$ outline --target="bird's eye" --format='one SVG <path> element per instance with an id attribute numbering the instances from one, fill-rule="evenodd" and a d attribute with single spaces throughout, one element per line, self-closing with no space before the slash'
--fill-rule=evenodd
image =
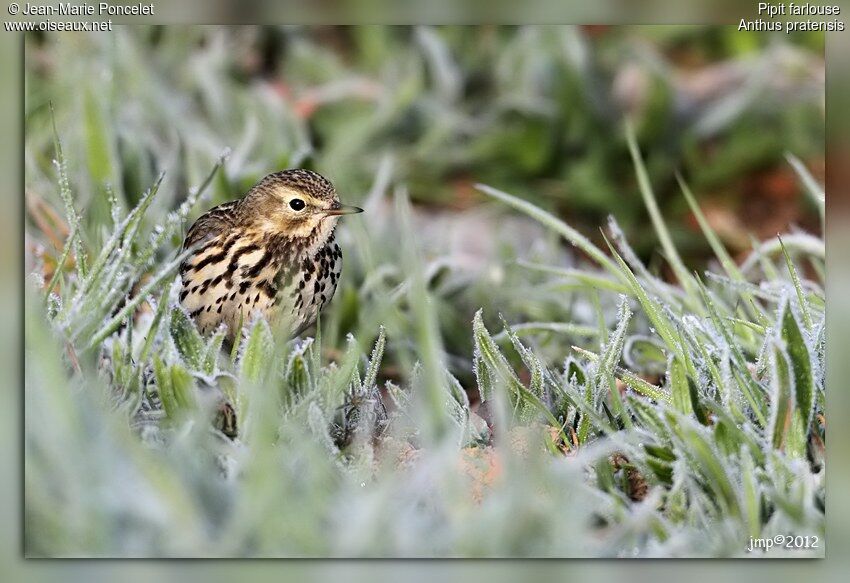
<path id="1" fill-rule="evenodd" d="M 296 211 L 300 211 L 304 209 L 306 205 L 302 199 L 297 198 L 293 198 L 289 203 L 289 205 L 292 209 Z"/>

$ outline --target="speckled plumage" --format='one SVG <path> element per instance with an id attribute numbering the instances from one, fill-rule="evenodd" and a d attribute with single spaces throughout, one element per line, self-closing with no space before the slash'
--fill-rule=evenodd
<path id="1" fill-rule="evenodd" d="M 342 253 L 333 235 L 339 215 L 360 212 L 358 208 L 341 205 L 332 184 L 317 173 L 305 170 L 288 170 L 268 175 L 252 188 L 242 199 L 217 206 L 198 218 L 187 234 L 183 247 L 196 249 L 180 266 L 181 282 L 180 301 L 204 334 L 211 333 L 223 323 L 228 327 L 228 339 L 232 341 L 241 323 L 246 324 L 257 314 L 287 327 L 292 335 L 299 334 L 315 322 L 319 313 L 332 298 L 339 281 L 342 264 Z M 305 208 L 295 210 L 302 202 Z"/>

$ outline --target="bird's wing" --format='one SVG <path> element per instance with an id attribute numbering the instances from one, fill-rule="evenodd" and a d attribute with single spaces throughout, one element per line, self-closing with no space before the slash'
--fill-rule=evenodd
<path id="1" fill-rule="evenodd" d="M 187 249 L 208 239 L 220 235 L 224 232 L 231 229 L 236 223 L 235 212 L 237 201 L 231 201 L 217 206 L 211 209 L 202 215 L 193 223 L 186 236 L 183 247 Z"/>

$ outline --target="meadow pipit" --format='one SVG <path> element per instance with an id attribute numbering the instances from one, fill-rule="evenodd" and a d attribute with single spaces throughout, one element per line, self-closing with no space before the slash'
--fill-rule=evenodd
<path id="1" fill-rule="evenodd" d="M 227 325 L 227 339 L 231 343 L 239 332 L 240 323 L 248 323 L 256 313 L 286 327 L 292 336 L 297 335 L 314 323 L 323 307 L 330 301 L 339 282 L 342 254 L 333 234 L 340 215 L 363 212 L 361 208 L 341 204 L 332 183 L 317 173 L 302 169 L 292 169 L 270 174 L 257 183 L 243 198 L 216 206 L 199 217 L 191 227 L 184 242 L 184 249 L 195 249 L 179 268 L 182 281 L 180 300 L 203 334 L 214 331 L 223 323 Z"/>

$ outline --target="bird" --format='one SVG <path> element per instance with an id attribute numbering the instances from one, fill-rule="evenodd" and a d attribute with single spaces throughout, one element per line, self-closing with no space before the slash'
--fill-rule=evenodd
<path id="1" fill-rule="evenodd" d="M 188 253 L 179 268 L 181 282 L 179 301 L 204 336 L 226 326 L 225 339 L 230 346 L 244 327 L 258 315 L 296 337 L 314 324 L 323 308 L 330 302 L 339 283 L 342 265 L 342 253 L 335 237 L 336 225 L 340 216 L 363 212 L 359 207 L 342 204 L 332 183 L 320 174 L 307 169 L 290 169 L 268 174 L 252 187 L 242 198 L 215 206 L 197 218 L 186 234 L 182 249 Z"/>

